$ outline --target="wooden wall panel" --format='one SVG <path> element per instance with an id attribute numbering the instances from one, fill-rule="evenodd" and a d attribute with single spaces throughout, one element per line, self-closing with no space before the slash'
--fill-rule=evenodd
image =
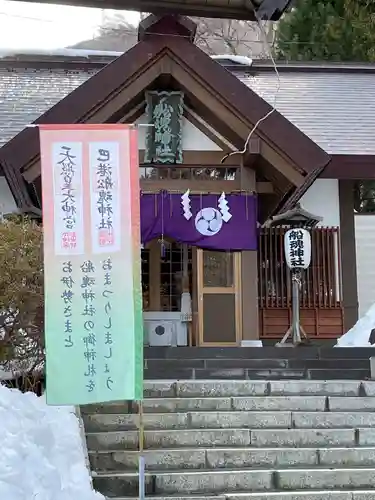
<path id="1" fill-rule="evenodd" d="M 302 326 L 309 337 L 319 338 L 323 339 L 336 338 L 342 335 L 344 331 L 343 308 L 328 309 L 307 309 L 302 308 L 300 312 Z M 291 310 L 287 308 L 276 308 L 272 309 L 260 308 L 259 321 L 260 338 L 281 339 L 288 329 L 291 321 Z"/>

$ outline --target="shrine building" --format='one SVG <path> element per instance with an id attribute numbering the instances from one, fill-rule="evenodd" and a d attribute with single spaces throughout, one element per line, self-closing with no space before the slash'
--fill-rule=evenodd
<path id="1" fill-rule="evenodd" d="M 288 331 L 291 318 L 291 280 L 284 253 L 284 234 L 288 227 L 266 224 L 277 216 L 298 206 L 321 220 L 311 231 L 312 249 L 311 265 L 303 274 L 300 295 L 301 319 L 304 330 L 311 339 L 333 340 L 352 327 L 358 317 L 357 265 L 354 220 L 354 180 L 374 177 L 375 167 L 373 137 L 364 126 L 358 144 L 346 113 L 350 112 L 350 100 L 335 105 L 334 99 L 346 99 L 338 86 L 337 95 L 322 94 L 326 74 L 339 85 L 346 77 L 360 74 L 359 68 L 303 68 L 298 65 L 280 65 L 280 87 L 276 101 L 276 110 L 272 111 L 279 80 L 271 64 L 226 56 L 212 58 L 194 44 L 196 25 L 190 18 L 167 15 L 160 17 L 150 16 L 140 23 L 138 44 L 123 54 L 102 53 L 80 56 L 79 51 L 53 56 L 28 54 L 21 58 L 4 57 L 0 62 L 0 85 L 6 96 L 0 106 L 9 105 L 8 113 L 0 117 L 1 150 L 0 202 L 3 212 L 18 211 L 40 216 L 42 207 L 39 129 L 27 124 L 77 124 L 133 123 L 138 126 L 140 187 L 141 193 L 142 287 L 146 345 L 238 346 L 252 345 L 253 341 L 276 342 Z"/>

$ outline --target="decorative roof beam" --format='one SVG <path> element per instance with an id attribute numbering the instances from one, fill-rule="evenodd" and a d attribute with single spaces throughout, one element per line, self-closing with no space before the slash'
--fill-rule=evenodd
<path id="1" fill-rule="evenodd" d="M 66 5 L 112 9 L 121 10 L 134 10 L 142 12 L 148 12 L 160 15 L 169 14 L 178 14 L 191 16 L 236 19 L 254 21 L 257 19 L 277 21 L 288 8 L 292 0 L 224 0 L 211 0 L 208 4 L 207 0 L 196 0 L 192 1 L 186 0 L 24 0 L 29 2 Z"/>

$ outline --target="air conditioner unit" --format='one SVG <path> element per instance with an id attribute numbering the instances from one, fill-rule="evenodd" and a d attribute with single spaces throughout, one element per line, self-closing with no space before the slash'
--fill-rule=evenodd
<path id="1" fill-rule="evenodd" d="M 144 312 L 144 332 L 145 344 L 152 346 L 187 346 L 187 328 L 186 323 L 181 322 L 180 313 L 160 312 Z"/>
<path id="2" fill-rule="evenodd" d="M 168 346 L 177 345 L 176 340 L 175 330 L 175 326 L 173 322 L 167 321 L 147 321 L 149 346 Z"/>

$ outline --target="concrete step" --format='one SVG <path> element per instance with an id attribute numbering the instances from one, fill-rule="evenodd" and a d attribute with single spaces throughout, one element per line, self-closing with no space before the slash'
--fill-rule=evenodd
<path id="1" fill-rule="evenodd" d="M 368 489 L 375 488 L 375 469 L 322 469 L 242 470 L 189 471 L 146 473 L 146 495 L 158 495 L 219 494 L 225 492 L 256 492 L 279 491 L 337 489 Z M 94 487 L 105 495 L 112 497 L 128 495 L 135 496 L 138 492 L 138 474 L 134 472 L 115 472 L 99 474 L 93 478 Z"/>
<path id="2" fill-rule="evenodd" d="M 324 411 L 326 406 L 326 398 L 322 396 L 301 397 L 297 396 L 287 397 L 266 397 L 259 396 L 255 397 L 197 398 L 152 398 L 143 400 L 143 408 L 145 412 L 153 412 L 157 413 L 170 412 L 176 412 L 197 410 L 204 411 L 223 411 L 227 410 L 242 411 L 307 411 Z M 375 409 L 375 397 L 373 403 Z"/>
<path id="3" fill-rule="evenodd" d="M 213 496 L 206 495 L 198 496 L 148 496 L 146 500 L 373 500 L 374 496 L 373 490 L 361 491 L 306 491 L 284 492 L 270 492 L 262 493 L 258 492 L 254 493 L 230 493 Z M 135 497 L 116 497 L 116 500 L 135 500 Z"/>
<path id="4" fill-rule="evenodd" d="M 298 449 L 292 448 L 264 448 L 260 449 L 248 448 L 207 448 L 205 449 L 178 449 L 146 450 L 144 454 L 146 469 L 151 471 L 160 470 L 209 469 L 224 469 L 263 468 L 321 466 L 340 468 L 345 467 L 375 467 L 375 448 L 302 448 Z M 93 470 L 98 471 L 137 471 L 139 452 L 119 450 L 118 451 L 94 452 L 89 453 L 90 462 Z"/>
<path id="5" fill-rule="evenodd" d="M 144 398 L 162 398 L 166 399 L 175 398 L 226 398 L 263 396 L 307 396 L 356 397 L 375 396 L 375 381 L 345 380 L 312 381 L 306 380 L 281 380 L 273 381 L 261 380 L 257 381 L 243 380 L 163 380 L 153 380 L 144 382 Z M 90 406 L 83 406 L 83 412 L 90 411 Z M 125 405 L 125 402 L 118 402 L 117 405 Z M 129 401 L 126 406 L 131 406 Z"/>
<path id="6" fill-rule="evenodd" d="M 251 411 L 228 411 L 218 412 L 212 411 L 207 412 L 163 413 L 146 413 L 143 417 L 143 423 L 144 429 L 153 429 L 157 430 L 166 429 L 236 429 L 240 428 L 257 429 L 266 428 L 275 429 L 279 428 L 284 429 L 300 429 L 304 428 L 311 429 L 323 428 L 330 429 L 368 427 L 375 427 L 375 413 L 369 412 L 292 412 L 270 411 L 263 412 Z M 135 414 L 93 414 L 83 416 L 86 432 L 95 432 L 133 430 L 139 428 L 139 416 Z"/>
<path id="7" fill-rule="evenodd" d="M 167 397 L 165 398 L 177 397 L 181 398 L 220 397 L 257 396 L 320 396 L 375 396 L 375 381 L 354 381 L 350 380 L 324 381 L 309 381 L 305 380 L 291 381 L 265 381 L 229 380 L 204 380 L 200 381 L 188 380 L 181 380 L 179 381 L 146 381 L 144 385 L 144 393 L 145 397 Z"/>
<path id="8" fill-rule="evenodd" d="M 165 368 L 161 362 L 158 367 L 144 369 L 144 380 L 192 379 L 216 379 L 278 380 L 282 379 L 289 380 L 332 380 L 336 379 L 359 380 L 365 380 L 370 378 L 370 370 L 369 361 L 367 360 L 368 368 L 318 368 L 314 369 L 300 368 L 284 368 L 278 369 L 265 367 L 263 368 L 225 368 L 223 367 L 198 369 L 200 368 L 187 368 L 180 360 L 175 368 Z"/>
<path id="9" fill-rule="evenodd" d="M 313 469 L 309 470 L 305 469 L 290 469 L 277 472 L 277 488 L 281 490 L 316 489 L 360 489 L 375 488 L 375 469 L 369 469 L 363 468 L 361 469 Z"/>
<path id="10" fill-rule="evenodd" d="M 370 366 L 369 359 L 373 354 L 372 349 L 351 349 L 313 348 L 295 349 L 289 348 L 279 349 L 274 347 L 254 348 L 231 348 L 149 347 L 144 350 L 144 375 L 147 380 L 156 379 L 160 380 L 173 379 L 246 379 L 251 380 L 264 379 L 268 380 L 287 379 L 331 380 L 336 379 L 364 380 L 370 378 Z"/>
<path id="11" fill-rule="evenodd" d="M 361 428 L 375 427 L 375 413 L 369 412 L 356 412 L 352 413 L 348 412 L 292 412 L 292 427 L 298 429 L 306 428 L 309 429 L 319 429 L 323 428 L 327 429 L 352 428 Z M 278 412 L 273 414 L 277 416 Z"/>
<path id="12" fill-rule="evenodd" d="M 254 430 L 250 431 L 250 442 L 252 447 L 262 448 L 267 447 L 294 447 L 298 448 L 315 447 L 354 447 L 358 436 L 363 430 L 345 429 L 297 429 L 283 430 L 285 429 L 275 430 L 264 429 L 260 430 Z M 370 443 L 368 446 L 372 446 Z"/>
<path id="13" fill-rule="evenodd" d="M 338 397 L 316 396 L 258 396 L 256 397 L 231 397 L 216 398 L 212 397 L 198 398 L 148 398 L 143 401 L 143 412 L 148 413 L 168 413 L 198 410 L 203 411 L 297 411 L 321 412 L 327 410 L 333 412 L 348 411 L 352 412 L 361 411 L 375 412 L 375 397 Z M 136 404 L 118 402 L 105 404 L 82 406 L 81 410 L 82 414 L 118 414 L 137 413 Z"/>
<path id="14" fill-rule="evenodd" d="M 149 397 L 153 398 L 160 397 L 198 398 L 207 397 L 222 397 L 245 396 L 262 396 L 269 395 L 269 382 L 265 381 L 256 381 L 254 382 L 242 380 L 217 380 L 219 381 L 209 380 L 196 381 L 190 380 L 181 380 L 179 381 L 145 381 L 144 388 L 145 397 Z M 356 389 L 358 392 L 359 388 L 357 383 Z"/>
<path id="15" fill-rule="evenodd" d="M 196 359 L 188 358 L 183 360 L 183 367 L 186 369 L 194 369 L 198 370 L 207 369 L 236 369 L 265 370 L 280 369 L 303 370 L 315 369 L 324 370 L 339 370 L 364 369 L 369 370 L 369 357 L 362 359 L 324 359 L 319 359 L 313 358 L 309 359 L 297 357 L 289 359 L 282 356 L 282 352 L 279 351 L 280 358 L 267 358 L 263 357 L 255 358 L 231 357 L 223 358 L 215 358 L 209 354 L 207 358 L 202 358 Z M 144 366 L 146 370 L 158 370 L 161 368 L 165 370 L 177 370 L 181 369 L 181 359 L 145 359 Z M 263 352 L 258 350 L 258 354 Z"/>
<path id="16" fill-rule="evenodd" d="M 144 430 L 144 445 L 146 449 L 176 448 L 235 447 L 253 447 L 258 448 L 281 447 L 301 447 L 305 448 L 316 447 L 355 447 L 356 445 L 368 447 L 375 446 L 375 432 L 371 429 L 242 429 L 193 429 L 171 430 Z M 111 450 L 138 450 L 139 431 L 110 431 L 108 432 L 87 433 L 87 446 L 90 451 Z"/>
<path id="17" fill-rule="evenodd" d="M 172 495 L 174 499 L 186 496 L 202 496 L 201 500 L 210 500 L 210 494 L 223 499 L 251 500 L 374 500 L 375 478 L 375 382 L 355 380 L 237 380 L 234 375 L 231 380 L 222 380 L 218 375 L 217 380 L 147 380 L 144 385 L 144 440 L 146 467 L 146 492 L 149 497 L 153 495 L 164 496 Z M 139 441 L 137 403 L 122 401 L 104 405 L 88 406 L 82 408 L 86 431 L 90 462 L 94 472 L 94 487 L 109 498 L 138 497 L 138 449 Z M 231 367 L 227 362 L 228 370 L 238 370 L 237 366 Z M 222 369 L 211 365 L 210 370 Z M 279 370 L 274 362 L 272 370 Z M 191 368 L 196 371 L 209 368 Z"/>
<path id="18" fill-rule="evenodd" d="M 319 380 L 323 381 L 328 380 L 340 380 L 344 379 L 349 380 L 368 380 L 371 376 L 371 372 L 370 368 L 366 369 L 343 369 L 308 369 L 306 372 L 306 378 L 313 380 Z"/>
<path id="19" fill-rule="evenodd" d="M 147 347 L 143 350 L 145 359 L 150 360 L 154 359 L 161 360 L 184 360 L 185 363 L 191 360 L 214 359 L 285 359 L 289 360 L 294 359 L 325 359 L 332 360 L 332 365 L 338 359 L 350 359 L 354 362 L 358 359 L 369 359 L 373 354 L 373 347 L 359 348 L 342 348 L 320 347 L 286 348 L 281 349 L 271 346 L 267 346 L 262 348 L 239 347 Z"/>
<path id="20" fill-rule="evenodd" d="M 153 495 L 166 494 L 177 495 L 198 494 L 213 494 L 228 491 L 266 491 L 272 489 L 272 471 L 217 471 L 213 472 L 199 471 L 185 471 L 183 472 L 164 472 L 152 474 L 146 472 L 145 481 L 145 487 L 146 495 Z M 110 498 L 123 495 L 133 496 L 137 495 L 139 486 L 137 473 L 107 473 L 93 477 L 93 484 L 95 489 Z"/>
<path id="21" fill-rule="evenodd" d="M 332 412 L 339 411 L 349 411 L 353 412 L 360 411 L 364 411 L 375 412 L 375 397 L 368 396 L 366 397 L 328 397 L 327 404 L 327 409 Z"/>
<path id="22" fill-rule="evenodd" d="M 187 447 L 191 448 L 198 447 L 218 446 L 241 447 L 250 445 L 250 431 L 247 429 L 237 429 L 234 433 L 232 429 L 217 429 L 211 430 L 207 429 L 205 430 L 150 430 L 144 432 L 144 442 L 145 448 L 155 449 L 159 448 L 182 447 Z M 117 432 L 86 433 L 87 443 L 88 450 L 113 450 L 124 449 L 137 450 L 139 442 L 139 435 L 138 431 L 121 431 Z M 350 440 L 351 445 L 354 440 Z M 340 432 L 348 432 L 346 431 L 337 431 Z M 348 442 L 350 437 L 347 437 Z"/>
<path id="23" fill-rule="evenodd" d="M 219 429 L 230 428 L 234 429 L 245 428 L 292 428 L 292 412 L 249 412 L 245 411 L 233 412 L 229 411 L 221 412 L 213 412 L 160 413 L 148 413 L 143 415 L 143 424 L 145 429 L 153 429 L 157 430 L 166 429 Z M 133 415 L 93 414 L 95 415 L 84 415 L 85 428 L 87 432 L 99 432 L 119 430 L 133 430 L 139 428 L 139 416 L 134 414 Z M 367 425 L 361 427 L 367 427 L 369 423 L 375 423 L 375 415 L 368 413 L 359 413 L 356 415 L 364 417 L 356 420 Z M 341 423 L 345 423 L 344 419 L 334 419 L 335 422 Z M 330 420 L 321 419 L 322 425 Z M 352 421 L 350 413 L 348 415 L 348 421 Z M 373 417 L 373 420 L 365 417 Z M 342 425 L 344 428 L 348 425 Z"/>

